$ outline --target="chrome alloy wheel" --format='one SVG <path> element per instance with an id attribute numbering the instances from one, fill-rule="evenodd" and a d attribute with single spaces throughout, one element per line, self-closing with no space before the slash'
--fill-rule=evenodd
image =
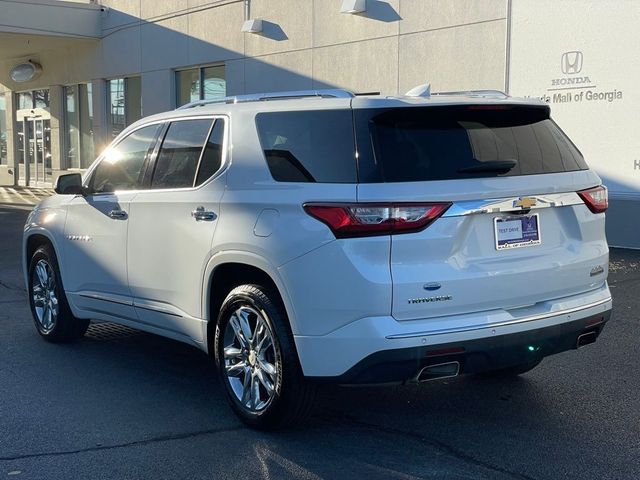
<path id="1" fill-rule="evenodd" d="M 262 314 L 248 306 L 242 306 L 233 313 L 225 329 L 224 336 L 224 366 L 227 379 L 237 399 L 243 407 L 253 412 L 263 411 L 271 402 L 275 395 L 279 375 L 272 330 Z"/>
<path id="2" fill-rule="evenodd" d="M 38 261 L 33 271 L 31 280 L 32 290 L 32 300 L 38 323 L 45 334 L 51 332 L 55 326 L 58 317 L 59 309 L 58 300 L 56 294 L 56 284 L 55 275 L 51 266 L 46 260 L 43 259 Z"/>

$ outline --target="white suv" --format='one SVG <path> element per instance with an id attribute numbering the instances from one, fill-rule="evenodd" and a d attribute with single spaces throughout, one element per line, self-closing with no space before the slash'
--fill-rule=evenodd
<path id="1" fill-rule="evenodd" d="M 234 97 L 215 102 L 203 101 L 139 121 L 122 132 L 86 173 L 60 176 L 54 196 L 40 203 L 28 217 L 24 235 L 24 270 L 35 326 L 45 339 L 59 343 L 83 336 L 90 319 L 120 323 L 195 345 L 214 356 L 233 410 L 249 425 L 265 428 L 296 420 L 309 410 L 317 382 L 363 384 L 420 381 L 471 373 L 519 374 L 536 366 L 543 357 L 594 342 L 611 314 L 612 302 L 607 284 L 608 252 L 604 229 L 608 195 L 598 176 L 587 167 L 580 152 L 550 118 L 548 105 L 493 92 L 471 92 L 398 97 L 358 96 L 339 90 Z"/>

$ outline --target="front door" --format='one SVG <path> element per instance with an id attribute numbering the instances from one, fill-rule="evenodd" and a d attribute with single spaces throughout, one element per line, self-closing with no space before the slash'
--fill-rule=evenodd
<path id="1" fill-rule="evenodd" d="M 40 108 L 25 110 L 18 110 L 17 115 L 19 161 L 18 166 L 18 185 L 38 187 L 52 187 L 51 138 L 50 114 L 47 110 Z"/>
<path id="2" fill-rule="evenodd" d="M 65 225 L 64 254 L 62 264 L 67 294 L 77 309 L 82 311 L 88 318 L 107 319 L 111 316 L 130 321 L 137 321 L 127 277 L 127 237 L 129 228 L 130 204 L 142 187 L 149 154 L 155 141 L 160 125 L 151 125 L 136 130 L 106 150 L 96 167 L 91 171 L 85 183 L 88 192 L 86 196 L 78 195 L 70 201 Z"/>

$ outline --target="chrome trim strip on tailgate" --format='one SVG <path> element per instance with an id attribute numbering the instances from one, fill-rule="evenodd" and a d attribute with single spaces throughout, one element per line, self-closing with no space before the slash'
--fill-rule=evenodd
<path id="1" fill-rule="evenodd" d="M 531 195 L 519 197 L 515 197 L 454 202 L 452 206 L 446 211 L 443 217 L 452 217 L 479 214 L 509 212 L 520 212 L 526 210 L 532 210 L 553 207 L 558 207 L 585 204 L 576 192 L 567 192 L 539 195 Z M 527 209 L 519 204 L 530 205 Z M 526 203 L 522 202 L 526 199 Z"/>
<path id="2" fill-rule="evenodd" d="M 486 324 L 455 328 L 435 330 L 411 333 L 390 335 L 385 337 L 387 339 L 403 339 L 446 334 L 464 332 L 492 328 L 522 323 L 549 318 L 573 313 L 602 305 L 613 300 L 610 296 L 609 298 L 585 305 L 555 312 L 549 312 L 507 321 Z"/>

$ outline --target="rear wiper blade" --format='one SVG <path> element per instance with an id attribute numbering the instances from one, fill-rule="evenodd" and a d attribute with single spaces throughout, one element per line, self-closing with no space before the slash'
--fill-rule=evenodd
<path id="1" fill-rule="evenodd" d="M 480 162 L 476 165 L 471 166 L 462 168 L 457 170 L 458 173 L 466 173 L 487 172 L 506 173 L 517 165 L 517 161 L 513 160 L 496 160 L 492 161 L 488 161 Z"/>

